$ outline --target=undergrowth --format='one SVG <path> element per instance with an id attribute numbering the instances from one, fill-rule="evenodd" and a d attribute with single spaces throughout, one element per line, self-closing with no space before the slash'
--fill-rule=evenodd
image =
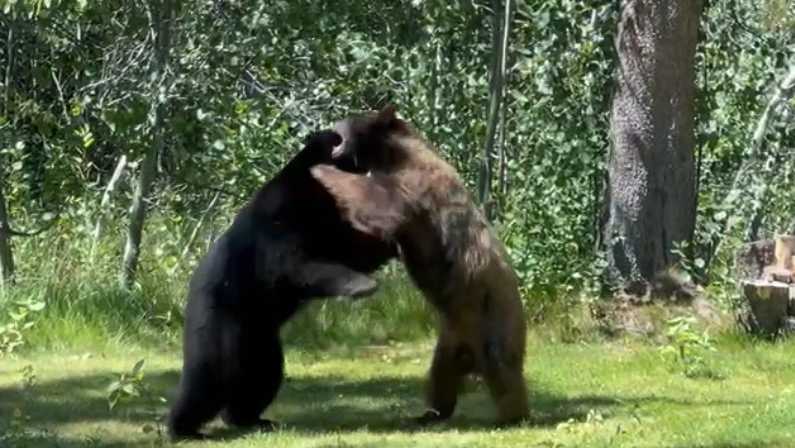
<path id="1" fill-rule="evenodd" d="M 180 346 L 188 279 L 198 259 L 188 258 L 176 270 L 163 266 L 160 259 L 154 255 L 146 256 L 142 261 L 137 283 L 129 290 L 119 287 L 115 254 L 111 239 L 93 251 L 80 247 L 29 243 L 17 249 L 23 264 L 15 284 L 0 291 L 0 355 L 29 350 L 46 350 L 79 347 L 106 348 L 125 345 L 171 349 Z M 406 279 L 398 264 L 394 262 L 377 274 L 381 288 L 374 296 L 357 300 L 343 298 L 313 301 L 284 326 L 282 333 L 285 344 L 312 348 L 349 343 L 381 344 L 396 340 L 413 340 L 429 335 L 435 326 L 435 317 L 418 292 Z M 25 265 L 24 260 L 34 259 L 38 262 Z M 143 254 L 156 252 L 144 249 Z"/>
<path id="2" fill-rule="evenodd" d="M 64 235 L 60 238 L 49 236 L 21 240 L 15 249 L 19 262 L 17 284 L 0 290 L 0 355 L 23 351 L 62 349 L 85 347 L 99 349 L 127 346 L 171 350 L 180 348 L 187 284 L 192 271 L 223 223 L 202 232 L 190 251 L 178 257 L 183 245 L 174 244 L 173 250 L 162 249 L 169 237 L 153 216 L 153 228 L 144 242 L 137 284 L 129 290 L 120 287 L 117 277 L 121 235 L 110 233 L 96 246 L 83 237 Z M 285 345 L 308 349 L 333 347 L 389 344 L 395 341 L 409 341 L 427 339 L 435 334 L 437 316 L 418 291 L 408 280 L 399 262 L 393 262 L 376 274 L 381 287 L 373 297 L 356 300 L 342 298 L 313 301 L 284 326 L 282 336 Z M 572 290 L 553 295 L 527 287 L 522 290 L 526 313 L 531 329 L 552 341 L 565 343 L 598 342 L 614 336 L 604 331 L 605 322 L 594 311 L 594 305 L 600 303 L 594 292 Z M 664 328 L 669 315 L 662 313 L 653 327 Z"/>

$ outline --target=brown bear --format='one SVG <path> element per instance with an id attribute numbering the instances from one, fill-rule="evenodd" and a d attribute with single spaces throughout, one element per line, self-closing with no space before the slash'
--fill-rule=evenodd
<path id="1" fill-rule="evenodd" d="M 365 175 L 346 172 L 329 165 L 319 165 L 312 168 L 312 174 L 334 197 L 343 215 L 357 230 L 398 243 L 403 261 L 413 281 L 440 313 L 441 328 L 431 367 L 427 399 L 429 409 L 416 420 L 422 424 L 443 420 L 452 416 L 464 377 L 470 373 L 482 375 L 496 404 L 499 424 L 515 423 L 528 416 L 527 391 L 522 371 L 526 341 L 526 322 L 518 289 L 518 281 L 503 245 L 496 237 L 455 170 L 438 156 L 418 132 L 396 116 L 394 107 L 387 107 L 380 111 L 346 119 L 336 124 L 336 130 L 344 139 L 333 151 L 332 157 L 354 156 L 360 168 L 370 171 Z"/>

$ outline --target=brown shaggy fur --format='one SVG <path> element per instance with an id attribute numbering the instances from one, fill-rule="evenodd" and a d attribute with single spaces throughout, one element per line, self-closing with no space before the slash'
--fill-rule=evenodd
<path id="1" fill-rule="evenodd" d="M 464 377 L 472 372 L 483 376 L 496 403 L 499 423 L 515 423 L 528 415 L 526 384 L 522 373 L 526 339 L 526 323 L 518 289 L 518 282 L 503 245 L 495 236 L 454 169 L 439 157 L 417 132 L 395 116 L 395 109 L 387 108 L 379 112 L 338 122 L 337 130 L 345 140 L 335 151 L 338 156 L 353 153 L 371 174 L 367 176 L 347 173 L 328 165 L 317 166 L 311 172 L 333 195 L 343 213 L 357 230 L 398 241 L 409 275 L 441 315 L 441 329 L 431 368 L 427 399 L 430 409 L 418 419 L 422 424 L 445 419 L 452 415 Z"/>

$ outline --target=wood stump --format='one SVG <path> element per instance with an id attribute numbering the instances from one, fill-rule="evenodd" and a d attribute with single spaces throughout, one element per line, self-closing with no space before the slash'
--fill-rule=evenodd
<path id="1" fill-rule="evenodd" d="M 772 240 L 762 240 L 744 244 L 739 250 L 735 258 L 735 274 L 740 284 L 745 280 L 754 280 L 762 277 L 764 268 L 775 262 L 775 242 Z"/>
<path id="2" fill-rule="evenodd" d="M 770 282 L 762 280 L 743 281 L 743 289 L 745 296 L 749 303 L 753 316 L 753 320 L 752 325 L 759 331 L 767 335 L 774 335 L 778 333 L 781 328 L 783 322 L 787 315 L 790 302 L 790 288 L 788 284 L 777 282 Z"/>
<path id="3" fill-rule="evenodd" d="M 795 236 L 781 235 L 774 240 L 766 240 L 745 245 L 736 258 L 737 271 L 745 298 L 750 306 L 751 315 L 746 320 L 752 330 L 773 337 L 783 331 L 788 332 L 795 330 L 795 283 L 795 265 L 794 261 L 795 247 Z"/>

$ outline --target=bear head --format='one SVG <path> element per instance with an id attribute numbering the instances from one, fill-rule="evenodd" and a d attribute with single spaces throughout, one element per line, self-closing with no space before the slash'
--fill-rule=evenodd
<path id="1" fill-rule="evenodd" d="M 389 105 L 378 111 L 373 111 L 343 119 L 335 124 L 335 130 L 342 140 L 339 144 L 335 145 L 331 153 L 332 164 L 345 171 L 360 173 L 364 171 L 391 168 L 399 164 L 402 154 L 403 145 L 398 145 L 396 139 L 403 137 L 411 137 L 414 133 L 409 124 L 397 116 L 395 106 Z M 357 170 L 346 169 L 351 163 Z M 347 165 L 341 167 L 341 162 Z"/>
<path id="2" fill-rule="evenodd" d="M 303 148 L 268 186 L 270 200 L 260 202 L 269 205 L 268 218 L 279 222 L 292 231 L 300 234 L 304 249 L 308 256 L 322 260 L 335 260 L 360 272 L 372 272 L 398 254 L 395 244 L 356 230 L 341 216 L 330 193 L 311 176 L 310 169 L 315 166 L 329 164 L 344 172 L 363 174 L 366 168 L 357 161 L 356 153 L 333 154 L 334 149 L 343 145 L 343 137 L 333 130 L 322 130 L 311 133 L 307 138 Z"/>

